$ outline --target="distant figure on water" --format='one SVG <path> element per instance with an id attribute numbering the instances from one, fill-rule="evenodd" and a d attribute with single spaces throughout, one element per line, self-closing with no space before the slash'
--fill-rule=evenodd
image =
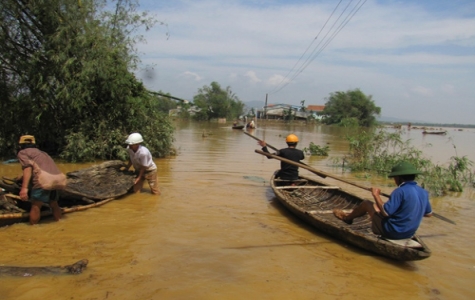
<path id="1" fill-rule="evenodd" d="M 255 127 L 255 125 L 254 120 L 252 120 L 248 123 L 247 123 L 246 127 L 249 129 L 254 129 Z"/>
<path id="2" fill-rule="evenodd" d="M 153 160 L 150 151 L 144 146 L 140 144 L 143 142 L 143 136 L 139 133 L 131 133 L 128 137 L 125 143 L 128 144 L 127 149 L 129 156 L 129 161 L 126 167 L 126 170 L 129 170 L 132 165 L 137 176 L 134 183 L 133 190 L 136 193 L 140 193 L 143 186 L 145 180 L 147 180 L 151 190 L 151 193 L 159 195 L 161 194 L 158 184 L 158 178 L 157 167 Z"/>
<path id="3" fill-rule="evenodd" d="M 295 149 L 299 141 L 298 137 L 294 134 L 291 134 L 286 137 L 286 142 L 289 148 L 284 148 L 277 151 L 274 155 L 297 162 L 299 162 L 305 158 L 303 150 Z M 297 180 L 299 175 L 298 167 L 294 165 L 281 161 L 281 167 L 277 175 L 276 173 L 276 178 L 287 180 Z M 270 153 L 267 148 L 267 145 L 265 141 L 258 141 L 258 144 L 262 147 L 262 151 Z M 272 159 L 269 156 L 268 159 Z"/>
<path id="4" fill-rule="evenodd" d="M 348 224 L 352 224 L 354 219 L 363 216 L 368 213 L 372 220 L 372 231 L 376 234 L 394 240 L 411 238 L 416 232 L 421 222 L 423 217 L 430 217 L 432 213 L 428 192 L 423 188 L 418 186 L 415 180 L 416 175 L 421 173 L 411 164 L 407 162 L 401 162 L 392 168 L 392 170 L 388 177 L 393 178 L 395 183 L 398 187 L 392 192 L 388 201 L 383 203 L 380 196 L 380 189 L 374 187 L 371 189 L 374 202 L 366 200 L 348 214 L 340 210 L 334 210 L 335 216 Z"/>

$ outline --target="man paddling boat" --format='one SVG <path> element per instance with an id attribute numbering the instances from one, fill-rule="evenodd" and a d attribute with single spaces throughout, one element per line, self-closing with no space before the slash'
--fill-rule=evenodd
<path id="1" fill-rule="evenodd" d="M 299 162 L 305 158 L 303 151 L 295 148 L 299 142 L 297 135 L 291 134 L 286 137 L 286 142 L 289 148 L 284 148 L 277 151 L 275 155 L 297 162 Z M 281 161 L 281 168 L 278 173 L 276 177 L 286 180 L 298 180 L 299 173 L 298 172 L 298 167 L 294 165 Z M 258 143 L 262 147 L 262 151 L 270 153 L 267 148 L 267 145 L 265 141 L 259 140 Z M 267 157 L 270 159 L 272 157 Z"/>
<path id="2" fill-rule="evenodd" d="M 381 191 L 377 188 L 371 188 L 371 190 L 375 203 L 366 200 L 357 207 L 350 213 L 346 213 L 341 210 L 334 210 L 335 216 L 350 225 L 355 218 L 363 216 L 368 213 L 372 220 L 372 232 L 390 239 L 402 239 L 411 238 L 417 230 L 423 218 L 432 216 L 432 209 L 429 200 L 428 192 L 423 188 L 418 186 L 415 180 L 416 175 L 421 173 L 411 164 L 407 162 L 401 162 L 392 168 L 392 170 L 388 177 L 393 178 L 397 187 L 391 194 L 387 202 L 383 203 L 380 196 Z"/>

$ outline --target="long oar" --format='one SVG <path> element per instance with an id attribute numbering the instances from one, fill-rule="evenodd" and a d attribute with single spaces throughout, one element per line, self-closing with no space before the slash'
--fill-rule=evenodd
<path id="1" fill-rule="evenodd" d="M 258 138 L 252 135 L 247 132 L 242 131 L 245 132 L 243 133 L 254 139 L 258 141 L 263 141 Z M 278 151 L 278 149 L 267 143 L 266 142 L 267 147 L 268 147 L 274 150 L 274 151 Z"/>
<path id="2" fill-rule="evenodd" d="M 243 132 L 247 135 L 258 141 L 263 141 L 258 138 L 246 132 Z M 279 150 L 266 142 L 266 146 L 277 152 L 278 150 L 279 152 Z M 307 165 L 303 162 L 300 162 L 300 164 Z M 325 178 L 325 176 L 319 175 L 320 176 L 324 178 Z"/>
<path id="3" fill-rule="evenodd" d="M 367 190 L 367 191 L 371 191 L 371 188 L 366 187 L 343 179 L 325 172 L 317 170 L 307 165 L 304 165 L 300 163 L 290 160 L 259 150 L 256 149 L 255 152 L 272 158 L 277 159 L 296 166 L 306 169 L 319 176 L 324 177 L 322 178 L 329 177 L 335 179 L 354 186 Z M 455 225 L 456 223 L 453 221 L 441 215 L 434 212 L 431 212 L 433 216 L 447 222 Z M 383 196 L 390 197 L 390 195 L 385 193 L 381 193 Z"/>
<path id="4" fill-rule="evenodd" d="M 328 175 L 320 171 L 316 170 L 309 166 L 305 164 L 299 163 L 285 158 L 269 153 L 259 150 L 256 149 L 255 152 L 269 157 L 274 158 L 293 165 L 306 169 L 323 178 L 328 177 L 326 176 Z M 331 176 L 327 176 L 329 177 L 331 177 Z"/>

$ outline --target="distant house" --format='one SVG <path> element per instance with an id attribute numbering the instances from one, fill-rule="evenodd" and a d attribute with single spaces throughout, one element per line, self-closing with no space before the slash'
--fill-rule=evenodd
<path id="1" fill-rule="evenodd" d="M 288 109 L 292 107 L 291 106 L 286 104 L 270 104 L 266 107 L 264 107 L 265 115 L 266 119 L 283 119 L 284 114 L 285 116 L 285 111 L 290 110 Z"/>
<path id="2" fill-rule="evenodd" d="M 323 111 L 325 107 L 325 105 L 308 105 L 307 107 L 307 111 L 319 112 L 323 112 Z"/>
<path id="3" fill-rule="evenodd" d="M 325 107 L 325 105 L 308 105 L 307 107 L 307 111 L 310 117 L 317 120 L 321 120 L 323 117 L 322 113 Z"/>
<path id="4" fill-rule="evenodd" d="M 309 105 L 304 109 L 301 108 L 303 107 L 298 105 L 280 104 L 270 104 L 263 109 L 258 111 L 258 118 L 275 119 L 283 119 L 287 112 L 291 109 L 295 118 L 298 119 L 307 119 L 310 117 L 316 119 L 320 118 L 317 113 L 322 112 L 325 106 L 323 105 Z"/>
<path id="5" fill-rule="evenodd" d="M 177 107 L 178 108 L 169 110 L 169 116 L 176 116 L 182 111 L 182 107 L 181 106 L 177 106 Z M 202 110 L 200 108 L 196 106 L 193 106 L 187 109 L 187 110 L 190 114 L 191 115 L 195 115 L 197 111 L 198 112 Z"/>

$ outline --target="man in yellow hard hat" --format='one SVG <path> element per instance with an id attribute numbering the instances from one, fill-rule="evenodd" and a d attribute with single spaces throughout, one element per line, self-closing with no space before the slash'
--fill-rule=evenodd
<path id="1" fill-rule="evenodd" d="M 295 149 L 299 141 L 298 137 L 294 134 L 291 134 L 286 137 L 286 142 L 289 148 L 284 148 L 277 151 L 275 155 L 297 162 L 299 162 L 305 158 L 303 150 Z M 276 176 L 278 178 L 286 180 L 297 180 L 299 175 L 298 168 L 297 166 L 281 161 L 281 168 Z M 262 147 L 262 151 L 269 153 L 266 142 L 259 140 L 258 143 Z M 269 156 L 268 159 L 272 159 Z"/>
<path id="2" fill-rule="evenodd" d="M 41 216 L 41 208 L 43 204 L 49 204 L 52 210 L 53 215 L 56 221 L 61 220 L 61 209 L 58 204 L 56 189 L 65 187 L 66 182 L 66 178 L 63 173 L 59 170 L 52 158 L 46 153 L 38 149 L 36 144 L 35 137 L 31 135 L 22 135 L 19 140 L 20 149 L 17 154 L 17 156 L 22 168 L 22 175 L 18 178 L 22 183 L 19 195 L 22 201 L 31 201 L 31 207 L 29 219 L 32 225 L 37 224 Z"/>

